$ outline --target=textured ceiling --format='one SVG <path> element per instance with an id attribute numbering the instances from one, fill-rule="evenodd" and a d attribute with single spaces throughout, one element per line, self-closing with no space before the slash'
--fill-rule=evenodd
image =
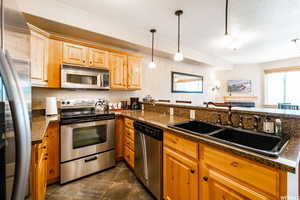
<path id="1" fill-rule="evenodd" d="M 225 47 L 223 42 L 224 26 L 224 12 L 225 0 L 88 0 L 84 1 L 80 0 L 56 0 L 73 7 L 84 10 L 100 18 L 104 18 L 110 21 L 110 23 L 117 24 L 138 33 L 149 30 L 154 27 L 158 29 L 160 39 L 164 39 L 176 42 L 176 18 L 173 13 L 177 9 L 183 9 L 184 13 L 182 19 L 182 33 L 183 53 L 185 48 L 191 49 L 224 59 L 233 63 L 252 63 L 263 62 L 287 58 L 300 56 L 300 52 L 290 40 L 294 38 L 300 37 L 300 0 L 230 0 L 229 25 L 229 32 L 236 36 L 241 44 L 240 50 L 234 51 L 230 50 Z"/>

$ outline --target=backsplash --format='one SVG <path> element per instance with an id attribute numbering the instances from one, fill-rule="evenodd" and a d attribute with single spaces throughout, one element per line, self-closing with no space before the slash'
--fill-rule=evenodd
<path id="1" fill-rule="evenodd" d="M 156 104 L 151 104 L 147 103 L 143 105 L 145 111 L 149 111 L 167 114 L 170 114 L 170 107 L 174 108 L 174 115 L 183 117 L 190 118 L 190 110 L 195 110 L 195 119 L 203 121 L 214 124 L 217 124 L 220 114 L 221 125 L 227 125 L 228 121 L 228 111 L 223 109 L 210 108 L 202 107 L 196 107 L 192 109 L 182 106 L 176 107 L 173 105 L 164 104 L 166 105 Z M 300 135 L 300 119 L 298 118 L 287 117 L 269 114 L 263 114 L 256 112 L 250 111 L 253 113 L 245 113 L 245 111 L 240 111 L 232 110 L 232 127 L 240 127 L 240 116 L 244 117 L 243 118 L 242 122 L 243 126 L 243 129 L 252 130 L 256 127 L 254 126 L 255 122 L 254 116 L 259 117 L 260 121 L 257 128 L 258 131 L 262 132 L 263 128 L 263 122 L 267 117 L 272 121 L 279 118 L 281 119 L 283 126 L 283 133 L 290 135 Z"/>

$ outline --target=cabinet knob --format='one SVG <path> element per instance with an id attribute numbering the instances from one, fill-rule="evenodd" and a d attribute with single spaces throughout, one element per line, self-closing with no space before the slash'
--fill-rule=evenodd
<path id="1" fill-rule="evenodd" d="M 203 179 L 204 181 L 208 181 L 208 177 L 206 176 L 204 176 Z"/>
<path id="2" fill-rule="evenodd" d="M 48 160 L 48 157 L 45 157 L 44 160 Z"/>
<path id="3" fill-rule="evenodd" d="M 193 175 L 195 172 L 195 170 L 191 169 L 190 171 Z"/>
<path id="4" fill-rule="evenodd" d="M 85 60 L 81 61 L 84 63 L 85 63 Z"/>
<path id="5" fill-rule="evenodd" d="M 239 163 L 237 162 L 232 162 L 230 165 L 234 167 L 238 167 L 239 165 Z"/>

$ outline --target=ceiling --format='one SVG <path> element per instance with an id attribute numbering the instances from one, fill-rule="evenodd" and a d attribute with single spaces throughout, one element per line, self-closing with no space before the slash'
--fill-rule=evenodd
<path id="1" fill-rule="evenodd" d="M 150 28 L 156 28 L 158 41 L 155 48 L 160 49 L 160 45 L 159 41 L 167 41 L 172 47 L 176 47 L 176 31 L 177 20 L 173 13 L 177 9 L 183 9 L 184 13 L 182 17 L 182 39 L 183 53 L 189 49 L 222 59 L 234 64 L 243 63 L 258 63 L 300 56 L 300 52 L 290 40 L 296 38 L 300 38 L 300 0 L 230 0 L 229 23 L 229 32 L 239 39 L 241 46 L 238 50 L 233 51 L 225 47 L 224 42 L 224 30 L 225 0 L 90 0 L 86 1 L 78 0 L 55 0 L 58 2 L 87 12 L 92 16 L 101 19 L 106 19 L 109 23 L 117 25 L 129 31 L 133 34 L 144 33 L 145 40 L 150 42 L 150 34 L 147 33 Z M 100 25 L 102 29 L 106 29 Z"/>

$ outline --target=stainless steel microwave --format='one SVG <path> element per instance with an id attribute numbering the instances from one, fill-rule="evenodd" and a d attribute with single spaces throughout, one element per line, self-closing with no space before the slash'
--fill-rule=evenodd
<path id="1" fill-rule="evenodd" d="M 104 70 L 85 67 L 76 66 L 68 65 L 62 65 L 61 68 L 61 88 L 83 89 L 110 89 L 109 82 L 109 72 L 108 70 Z"/>

